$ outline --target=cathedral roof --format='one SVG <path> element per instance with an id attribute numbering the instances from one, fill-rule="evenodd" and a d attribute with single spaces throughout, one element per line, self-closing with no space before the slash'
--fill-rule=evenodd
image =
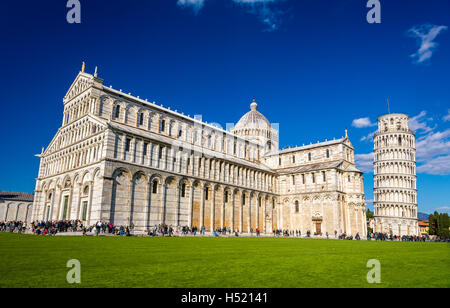
<path id="1" fill-rule="evenodd" d="M 4 200 L 15 201 L 20 201 L 33 202 L 34 198 L 34 194 L 30 193 L 16 192 L 0 191 L 0 199 Z"/>
<path id="2" fill-rule="evenodd" d="M 309 172 L 327 169 L 336 169 L 336 168 L 349 172 L 357 172 L 362 173 L 355 165 L 351 164 L 348 163 L 343 160 L 338 161 L 311 164 L 307 165 L 299 166 L 291 168 L 287 168 L 279 170 L 278 171 L 279 174 L 287 174 L 298 173 Z"/>
<path id="3" fill-rule="evenodd" d="M 349 139 L 345 137 L 343 137 L 343 138 L 331 140 L 330 141 L 320 142 L 313 144 L 300 146 L 291 148 L 287 148 L 276 152 L 267 154 L 266 156 L 271 156 L 285 154 L 304 150 L 308 150 L 313 149 L 318 147 L 329 146 L 342 143 L 344 142 L 348 142 L 348 145 L 351 146 L 350 142 L 349 144 Z"/>
<path id="4" fill-rule="evenodd" d="M 247 129 L 271 129 L 271 125 L 267 118 L 259 112 L 257 111 L 258 105 L 254 100 L 250 107 L 251 110 L 242 117 L 239 121 L 234 128 L 234 130 Z"/>
<path id="5" fill-rule="evenodd" d="M 326 169 L 332 169 L 340 167 L 341 165 L 344 161 L 340 161 L 328 162 L 312 164 L 290 168 L 279 170 L 280 175 L 281 174 L 288 174 L 295 173 L 308 172 Z"/>

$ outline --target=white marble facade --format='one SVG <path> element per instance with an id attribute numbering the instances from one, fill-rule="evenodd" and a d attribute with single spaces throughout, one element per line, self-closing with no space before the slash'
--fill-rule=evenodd
<path id="1" fill-rule="evenodd" d="M 308 231 L 331 235 L 335 232 L 364 236 L 366 232 L 365 204 L 362 173 L 355 167 L 354 150 L 349 137 L 278 151 L 278 132 L 258 110 L 256 102 L 251 103 L 250 111 L 231 130 L 227 131 L 172 110 L 104 86 L 102 79 L 82 71 L 78 75 L 64 98 L 64 111 L 62 125 L 48 147 L 43 151 L 36 185 L 33 218 L 39 220 L 80 219 L 90 224 L 100 221 L 111 222 L 117 225 L 134 225 L 137 230 L 144 231 L 155 225 L 163 223 L 174 226 L 204 227 L 209 231 L 222 227 L 243 232 L 259 230 L 269 233 L 276 229 Z"/>

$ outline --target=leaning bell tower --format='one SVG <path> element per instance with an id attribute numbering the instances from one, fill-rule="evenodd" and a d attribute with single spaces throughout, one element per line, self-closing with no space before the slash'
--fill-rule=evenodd
<path id="1" fill-rule="evenodd" d="M 416 152 L 415 145 L 415 133 L 409 129 L 409 117 L 405 114 L 388 114 L 378 118 L 378 130 L 375 134 L 374 139 L 374 208 L 375 228 L 374 232 L 380 232 L 398 236 L 409 235 L 418 235 L 417 202 Z"/>

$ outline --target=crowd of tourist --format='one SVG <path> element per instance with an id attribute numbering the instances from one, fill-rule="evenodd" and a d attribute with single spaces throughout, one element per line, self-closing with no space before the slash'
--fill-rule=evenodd
<path id="1" fill-rule="evenodd" d="M 33 234 L 42 235 L 54 235 L 58 233 L 70 232 L 74 232 L 81 231 L 83 227 L 82 222 L 77 220 L 68 221 L 64 221 L 35 221 L 30 224 L 31 230 Z"/>
<path id="2" fill-rule="evenodd" d="M 172 226 L 169 226 L 165 224 L 161 224 L 159 225 L 155 225 L 153 229 L 149 229 L 147 233 L 150 236 L 159 236 L 157 235 L 164 236 L 173 236 L 174 232 L 174 230 Z M 188 230 L 183 227 L 183 234 L 187 234 L 188 232 Z"/>
<path id="3" fill-rule="evenodd" d="M 72 232 L 73 233 L 80 232 L 84 235 L 93 234 L 98 235 L 133 236 L 134 225 L 126 226 L 117 226 L 111 223 L 99 222 L 93 225 L 85 225 L 81 220 L 70 220 L 66 221 L 60 220 L 58 221 L 34 221 L 29 224 L 21 221 L 10 221 L 0 222 L 0 232 L 23 233 L 31 233 L 37 235 L 47 235 L 51 236 L 60 233 Z M 200 228 L 196 227 L 181 226 L 175 227 L 165 224 L 161 224 L 149 229 L 146 232 L 148 236 L 188 236 L 205 236 L 207 232 L 205 226 Z M 449 238 L 431 237 L 427 235 L 413 236 L 400 236 L 382 233 L 369 233 L 366 240 L 383 241 L 424 242 L 434 241 L 443 242 L 450 242 Z M 308 231 L 302 236 L 301 230 L 273 230 L 273 237 L 302 237 L 311 238 L 313 234 L 315 237 L 339 239 L 342 240 L 361 240 L 359 233 L 354 236 L 343 233 L 339 235 L 337 231 L 332 234 L 312 233 Z M 243 234 L 228 227 L 220 227 L 212 232 L 213 236 L 239 236 Z M 250 236 L 256 235 L 258 238 L 261 234 L 257 227 L 256 230 L 250 229 Z"/>
<path id="4" fill-rule="evenodd" d="M 6 222 L 0 222 L 0 232 L 23 233 L 25 232 L 27 228 L 27 224 L 23 222 L 19 221 L 8 221 Z"/>
<path id="5" fill-rule="evenodd" d="M 400 236 L 383 233 L 369 233 L 367 236 L 367 240 L 386 241 L 393 241 L 414 242 L 423 242 L 430 241 L 430 237 L 427 235 L 413 236 L 409 236 L 403 235 L 405 236 Z"/>
<path id="6" fill-rule="evenodd" d="M 130 236 L 134 226 L 115 226 L 110 223 L 97 222 L 96 224 L 90 226 L 83 224 L 83 222 L 79 220 L 69 220 L 65 221 L 62 220 L 58 221 L 33 221 L 28 226 L 25 222 L 17 221 L 0 222 L 0 232 L 23 233 L 31 233 L 37 235 L 56 235 L 57 233 L 80 232 L 84 235 L 88 233 L 94 233 L 97 235 L 103 234 L 118 235 L 125 235 Z"/>

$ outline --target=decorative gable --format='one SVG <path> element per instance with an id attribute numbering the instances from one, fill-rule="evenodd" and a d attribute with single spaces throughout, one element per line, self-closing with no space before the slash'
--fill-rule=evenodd
<path id="1" fill-rule="evenodd" d="M 104 130 L 107 126 L 105 121 L 91 115 L 87 115 L 87 116 L 77 121 L 62 129 L 60 128 L 54 137 L 45 151 L 44 150 L 43 156 L 47 156 L 60 150 L 65 147 L 67 147 L 74 143 L 76 143 L 81 140 L 73 140 L 69 143 L 66 139 L 70 137 L 72 131 L 71 127 L 82 127 L 84 126 L 90 129 L 87 134 L 84 138 L 88 138 L 92 135 L 96 134 Z"/>
<path id="2" fill-rule="evenodd" d="M 344 144 L 345 144 L 350 147 L 353 148 L 353 146 L 349 138 L 347 136 L 344 140 Z"/>
<path id="3" fill-rule="evenodd" d="M 88 88 L 93 85 L 93 76 L 89 74 L 81 72 L 80 72 L 66 94 L 64 98 L 64 102 L 65 102 L 77 96 L 83 92 Z"/>

